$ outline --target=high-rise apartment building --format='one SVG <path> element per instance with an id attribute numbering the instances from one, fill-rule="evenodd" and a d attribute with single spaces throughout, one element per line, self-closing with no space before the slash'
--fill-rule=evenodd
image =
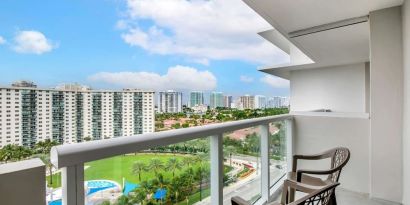
<path id="1" fill-rule="evenodd" d="M 285 97 L 275 96 L 276 97 L 268 98 L 266 105 L 266 107 L 271 108 L 277 108 L 288 107 L 289 105 L 289 97 Z"/>
<path id="2" fill-rule="evenodd" d="M 223 96 L 224 97 L 222 92 L 212 92 L 210 95 L 210 108 L 224 107 L 224 100 Z"/>
<path id="3" fill-rule="evenodd" d="M 60 143 L 69 143 L 82 142 L 85 138 L 96 139 L 103 139 L 121 136 L 128 136 L 145 133 L 154 132 L 154 92 L 126 89 L 122 91 L 73 90 L 57 89 L 41 89 L 33 87 L 0 87 L 0 147 L 10 144 L 17 144 L 32 147 L 36 142 L 48 139 L 54 140 Z"/>
<path id="4" fill-rule="evenodd" d="M 243 96 L 240 96 L 240 101 L 243 107 L 243 109 L 254 109 L 254 107 L 255 103 L 254 105 L 255 98 L 254 96 L 247 95 Z"/>
<path id="5" fill-rule="evenodd" d="M 257 109 L 262 109 L 266 108 L 266 97 L 262 95 L 256 95 L 254 98 L 254 108 Z"/>
<path id="6" fill-rule="evenodd" d="M 224 96 L 224 101 L 223 99 L 224 103 L 224 107 L 227 108 L 231 108 L 233 101 L 233 97 L 231 96 Z"/>
<path id="7" fill-rule="evenodd" d="M 189 106 L 192 107 L 199 105 L 204 105 L 204 93 L 199 91 L 193 91 L 191 92 L 190 93 L 190 99 L 189 99 L 190 101 Z"/>
<path id="8" fill-rule="evenodd" d="M 159 92 L 158 99 L 158 112 L 163 113 L 175 113 L 182 112 L 182 94 L 183 93 L 170 90 L 169 91 L 163 92 Z"/>

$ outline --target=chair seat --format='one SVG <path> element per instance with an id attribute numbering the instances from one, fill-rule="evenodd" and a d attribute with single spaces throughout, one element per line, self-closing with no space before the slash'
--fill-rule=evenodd
<path id="1" fill-rule="evenodd" d="M 332 182 L 328 180 L 324 180 L 320 178 L 314 177 L 304 174 L 302 174 L 301 183 L 305 184 L 306 185 L 313 190 L 316 190 L 321 188 L 330 184 L 332 184 Z M 287 179 L 291 180 L 296 182 L 297 178 L 297 173 L 295 172 L 289 172 L 287 175 Z"/>

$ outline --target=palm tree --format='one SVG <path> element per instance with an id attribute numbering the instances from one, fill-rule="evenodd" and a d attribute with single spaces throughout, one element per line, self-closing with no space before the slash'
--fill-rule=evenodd
<path id="1" fill-rule="evenodd" d="M 195 159 L 196 159 L 195 161 L 199 163 L 199 166 L 195 173 L 195 177 L 199 184 L 199 193 L 200 201 L 202 201 L 202 185 L 205 179 L 205 183 L 207 181 L 209 173 L 209 163 L 208 159 L 209 155 L 206 153 L 199 153 Z"/>
<path id="2" fill-rule="evenodd" d="M 176 204 L 179 200 L 180 195 L 182 191 L 183 184 L 183 180 L 178 176 L 175 177 L 174 176 L 170 182 L 167 187 L 168 187 L 169 193 L 167 196 L 171 202 L 172 204 Z"/>
<path id="3" fill-rule="evenodd" d="M 232 155 L 236 153 L 237 152 L 235 147 L 231 145 L 224 147 L 224 151 L 223 151 L 225 155 L 229 155 L 230 165 L 232 168 Z"/>
<path id="4" fill-rule="evenodd" d="M 185 190 L 187 193 L 186 197 L 187 205 L 189 204 L 189 197 L 192 193 L 194 189 L 194 183 L 195 181 L 194 176 L 194 172 L 192 168 L 190 168 L 186 170 L 187 171 L 182 174 L 184 175 L 180 177 L 183 179 L 184 179 L 184 186 Z"/>
<path id="5" fill-rule="evenodd" d="M 40 158 L 49 170 L 50 184 L 51 186 L 53 183 L 53 175 L 52 170 L 53 166 L 51 162 L 50 157 L 48 154 L 36 154 L 31 157 L 33 158 Z"/>
<path id="6" fill-rule="evenodd" d="M 162 174 L 158 174 L 157 179 L 153 180 L 153 184 L 155 187 L 159 187 L 160 190 L 161 188 L 161 190 L 169 184 L 169 181 L 165 179 L 164 178 Z M 163 198 L 160 199 L 160 204 L 162 204 L 163 200 Z"/>
<path id="7" fill-rule="evenodd" d="M 0 150 L 0 159 L 1 161 L 5 161 L 6 163 L 9 161 L 19 160 L 24 159 L 32 155 L 31 150 L 23 146 L 22 146 L 10 144 L 8 145 L 7 145 Z"/>
<path id="8" fill-rule="evenodd" d="M 146 164 L 141 161 L 135 161 L 132 168 L 132 172 L 134 175 L 138 175 L 139 180 L 141 183 L 141 173 L 147 169 L 147 168 Z"/>
<path id="9" fill-rule="evenodd" d="M 58 142 L 50 140 L 51 139 L 46 139 L 46 140 L 38 142 L 35 146 L 36 153 L 43 154 L 49 154 L 52 147 L 58 145 Z"/>
<path id="10" fill-rule="evenodd" d="M 193 163 L 193 158 L 189 156 L 186 157 L 184 157 L 183 160 L 183 165 L 187 165 L 189 169 Z"/>
<path id="11" fill-rule="evenodd" d="M 182 165 L 177 158 L 171 157 L 173 158 L 169 158 L 168 162 L 167 160 L 166 169 L 167 171 L 171 171 L 174 178 L 175 176 L 175 172 L 176 170 L 180 170 L 182 169 Z"/>
<path id="12" fill-rule="evenodd" d="M 17 146 L 15 150 L 16 156 L 16 160 L 19 160 L 27 158 L 33 154 L 30 152 L 32 151 L 27 148 L 23 146 Z"/>
<path id="13" fill-rule="evenodd" d="M 7 145 L 1 149 L 0 152 L 0 161 L 3 161 L 7 163 L 8 161 L 13 160 L 14 156 L 15 156 L 15 152 L 14 145 Z"/>
<path id="14" fill-rule="evenodd" d="M 150 170 L 154 171 L 155 175 L 158 176 L 158 172 L 164 169 L 164 167 L 165 167 L 163 163 L 160 159 L 156 158 L 152 158 L 150 162 L 148 167 L 149 167 Z"/>

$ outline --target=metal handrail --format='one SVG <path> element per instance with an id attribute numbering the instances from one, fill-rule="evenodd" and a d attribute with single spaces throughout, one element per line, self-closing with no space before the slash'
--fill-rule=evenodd
<path id="1" fill-rule="evenodd" d="M 75 144 L 68 144 L 56 146 L 51 149 L 51 163 L 57 168 L 61 168 L 114 156 L 135 152 L 159 146 L 163 146 L 172 144 L 215 135 L 236 130 L 270 123 L 271 122 L 291 119 L 293 116 L 289 114 L 283 114 L 285 115 L 280 115 L 250 119 L 213 124 L 188 128 L 166 131 L 130 136 L 94 141 L 86 142 Z"/>

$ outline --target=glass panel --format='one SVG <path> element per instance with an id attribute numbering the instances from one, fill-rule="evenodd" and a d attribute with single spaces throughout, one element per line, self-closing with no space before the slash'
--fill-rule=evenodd
<path id="1" fill-rule="evenodd" d="M 122 155 L 96 161 L 89 162 L 84 165 L 85 173 L 85 191 L 86 205 L 113 204 L 193 204 L 201 201 L 208 200 L 210 193 L 210 187 L 209 178 L 210 174 L 209 151 L 209 138 L 203 138 L 167 146 L 159 147 L 141 152 Z"/>
<path id="2" fill-rule="evenodd" d="M 286 130 L 286 126 L 285 121 L 271 123 L 269 127 L 269 152 L 270 152 L 269 156 L 270 160 L 270 186 L 275 185 L 278 180 L 287 173 L 287 158 Z"/>
<path id="3" fill-rule="evenodd" d="M 235 196 L 239 196 L 253 203 L 260 198 L 261 194 L 260 165 L 260 132 L 259 127 L 252 127 L 244 129 L 224 134 L 223 146 L 225 171 L 224 182 L 224 204 L 231 204 L 230 201 L 231 197 Z"/>
<path id="4" fill-rule="evenodd" d="M 47 165 L 46 176 L 47 183 L 46 184 L 46 199 L 48 204 L 51 205 L 61 205 L 62 203 L 61 197 L 62 197 L 61 170 L 57 170 L 49 164 L 45 164 Z"/>

